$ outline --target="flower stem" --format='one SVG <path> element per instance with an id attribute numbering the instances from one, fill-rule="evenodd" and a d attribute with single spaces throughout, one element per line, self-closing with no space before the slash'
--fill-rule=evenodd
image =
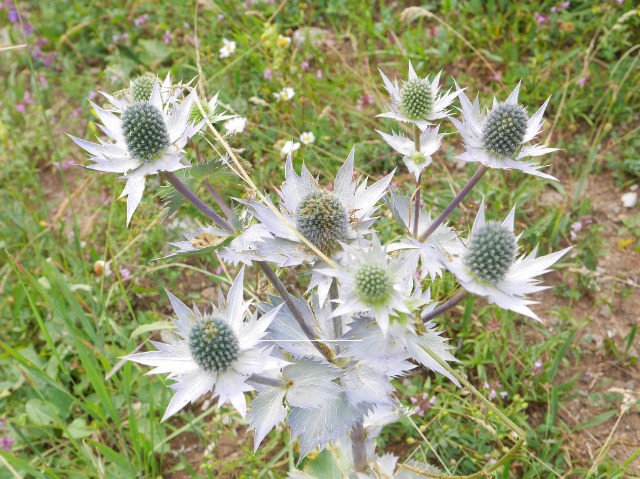
<path id="1" fill-rule="evenodd" d="M 351 432 L 352 448 L 352 453 L 354 469 L 357 473 L 366 471 L 368 466 L 368 462 L 365 441 L 365 433 L 363 424 L 360 420 L 354 427 Z"/>
<path id="2" fill-rule="evenodd" d="M 262 270 L 286 303 L 298 324 L 308 338 L 312 340 L 311 342 L 316 348 L 328 361 L 333 362 L 334 356 L 331 350 L 326 344 L 317 341 L 318 338 L 311 328 L 304 319 L 304 315 L 294 300 L 292 296 L 287 290 L 285 286 L 272 269 L 266 262 L 258 262 Z"/>
<path id="3" fill-rule="evenodd" d="M 215 201 L 224 213 L 228 220 L 231 220 L 232 216 L 232 212 L 230 208 L 214 187 L 211 184 L 208 180 L 204 180 L 203 183 L 205 187 L 209 192 Z"/>
<path id="4" fill-rule="evenodd" d="M 247 380 L 253 382 L 264 385 L 278 388 L 282 388 L 286 387 L 286 383 L 282 379 L 269 377 L 264 376 L 256 374 L 252 374 Z"/>
<path id="5" fill-rule="evenodd" d="M 422 173 L 418 176 L 414 202 L 415 202 L 414 211 L 413 237 L 418 237 L 418 231 L 419 217 L 421 198 L 421 191 Z M 416 152 L 420 152 L 421 146 L 420 138 L 421 134 L 420 128 L 416 125 L 414 125 L 414 145 Z"/>
<path id="6" fill-rule="evenodd" d="M 333 318 L 334 339 L 339 339 L 342 335 L 343 331 L 342 324 L 342 316 L 338 316 Z M 332 280 L 332 282 L 329 291 L 329 296 L 330 300 L 334 300 L 339 298 L 339 295 L 337 285 L 337 280 Z M 332 310 L 335 310 L 339 305 L 331 301 Z M 335 347 L 336 354 L 340 354 L 340 347 L 337 343 Z"/>
<path id="7" fill-rule="evenodd" d="M 526 437 L 526 432 L 518 426 L 495 406 L 492 402 L 483 396 L 467 379 L 452 368 L 446 361 L 442 360 L 439 356 L 426 346 L 423 346 L 424 350 L 437 362 L 444 368 L 462 384 L 475 396 L 482 402 L 495 414 L 514 432 L 522 439 Z"/>
<path id="8" fill-rule="evenodd" d="M 462 201 L 479 181 L 489 168 L 485 165 L 481 165 L 476 172 L 465 186 L 445 209 L 440 215 L 420 237 L 419 241 L 424 241 L 441 225 L 448 216 Z"/>
<path id="9" fill-rule="evenodd" d="M 266 262 L 258 262 L 262 270 L 286 303 L 297 322 L 307 337 L 312 340 L 312 343 L 327 360 L 333 361 L 334 356 L 329 347 L 325 344 L 317 341 L 317 336 L 306 322 L 304 316 L 288 291 L 276 274 Z M 236 233 L 233 227 L 216 213 L 193 193 L 188 188 L 174 173 L 164 171 L 159 173 L 180 193 L 204 214 L 217 224 L 224 228 L 232 234 Z"/>
<path id="10" fill-rule="evenodd" d="M 180 193 L 210 219 L 230 234 L 234 234 L 237 232 L 230 224 L 214 211 L 192 192 L 188 188 L 173 172 L 163 171 L 159 174 L 165 179 Z"/>
<path id="11" fill-rule="evenodd" d="M 449 299 L 444 302 L 439 306 L 431 311 L 423 314 L 421 316 L 422 321 L 426 322 L 444 313 L 458 304 L 468 295 L 468 291 L 462 289 Z"/>

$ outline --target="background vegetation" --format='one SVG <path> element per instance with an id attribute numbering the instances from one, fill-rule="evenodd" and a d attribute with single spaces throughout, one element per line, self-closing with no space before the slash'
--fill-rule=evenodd
<path id="1" fill-rule="evenodd" d="M 253 179 L 269 191 L 283 179 L 282 143 L 312 130 L 317 141 L 298 150 L 295 158 L 325 178 L 334 173 L 355 143 L 357 166 L 374 178 L 396 167 L 399 161 L 373 129 L 390 130 L 392 123 L 376 118 L 386 100 L 377 69 L 403 77 L 410 59 L 420 75 L 442 72 L 448 88 L 453 78 L 487 103 L 494 92 L 501 99 L 522 79 L 521 102 L 533 110 L 551 94 L 545 135 L 552 144 L 564 150 L 552 156 L 550 172 L 562 180 L 555 184 L 512 172 L 491 171 L 456 217 L 460 229 L 469 224 L 482 196 L 498 219 L 516 202 L 527 248 L 540 242 L 541 252 L 575 243 L 574 255 L 546 280 L 556 288 L 539 296 L 542 325 L 471 299 L 438 322 L 457 347 L 456 355 L 471 381 L 529 433 L 527 445 L 495 478 L 616 477 L 639 477 L 638 350 L 638 208 L 624 208 L 619 196 L 632 190 L 640 175 L 639 92 L 640 19 L 635 1 L 426 1 L 423 10 L 404 11 L 410 2 L 332 0 L 216 2 L 134 2 L 6 1 L 0 15 L 0 322 L 0 434 L 0 478 L 284 477 L 296 454 L 285 430 L 272 433 L 256 455 L 240 418 L 224 408 L 218 411 L 207 401 L 188 409 L 175 420 L 159 423 L 170 394 L 161 379 L 145 377 L 143 369 L 118 360 L 141 344 L 152 330 L 167 324 L 168 303 L 162 289 L 201 304 L 212 298 L 214 287 L 234 276 L 213 257 L 150 263 L 200 217 L 186 206 L 162 223 L 160 199 L 147 195 L 128 229 L 124 228 L 125 204 L 116 200 L 122 186 L 113 176 L 90 174 L 75 166 L 86 160 L 65 134 L 88 138 L 98 134 L 87 98 L 102 102 L 96 92 L 126 89 L 131 77 L 149 72 L 189 80 L 198 74 L 209 97 L 217 92 L 227 109 L 248 119 L 247 129 L 231 141 L 253 165 Z M 407 458 L 424 457 L 450 474 L 470 474 L 496 460 L 509 442 L 507 429 L 478 403 L 441 378 L 422 370 L 398 386 L 403 404 L 417 401 L 424 411 L 385 429 L 380 448 Z M 429 207 L 440 211 L 474 172 L 454 159 L 460 151 L 455 135 L 432 165 L 423 194 Z M 233 177 L 217 178 L 228 197 L 245 195 Z M 291 102 L 276 102 L 273 94 L 288 86 L 296 91 Z M 236 41 L 236 51 L 226 59 L 218 58 L 224 39 Z M 268 285 L 253 276 L 254 294 L 263 296 Z M 394 184 L 412 183 L 402 164 Z M 443 299 L 454 285 L 451 279 L 432 296 Z M 290 46 L 279 46 L 278 34 L 294 38 Z M 200 139 L 206 159 L 217 154 Z M 298 40 L 307 28 L 313 29 L 307 42 Z M 324 453 L 306 462 L 322 461 Z"/>

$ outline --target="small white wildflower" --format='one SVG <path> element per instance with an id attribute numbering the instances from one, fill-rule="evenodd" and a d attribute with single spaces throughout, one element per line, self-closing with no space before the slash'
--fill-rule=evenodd
<path id="1" fill-rule="evenodd" d="M 227 134 L 232 135 L 237 133 L 241 133 L 245 130 L 247 123 L 247 119 L 243 117 L 237 117 L 227 121 L 223 124 L 223 128 L 227 131 Z"/>
<path id="2" fill-rule="evenodd" d="M 300 136 L 300 140 L 302 144 L 307 145 L 313 143 L 315 140 L 315 136 L 313 132 L 309 131 L 310 132 L 303 132 Z"/>
<path id="3" fill-rule="evenodd" d="M 236 43 L 237 42 L 228 40 L 225 38 L 223 38 L 223 47 L 220 48 L 219 53 L 219 57 L 222 58 L 228 58 L 231 54 L 235 52 L 236 48 Z"/>
<path id="4" fill-rule="evenodd" d="M 291 37 L 283 36 L 284 35 L 279 35 L 277 40 L 277 44 L 279 47 L 284 48 L 288 47 L 291 43 Z"/>
<path id="5" fill-rule="evenodd" d="M 292 153 L 300 148 L 300 143 L 298 142 L 293 142 L 292 140 L 288 140 L 290 141 L 285 142 L 280 151 L 282 155 L 287 155 L 292 154 Z"/>
<path id="6" fill-rule="evenodd" d="M 295 92 L 293 88 L 289 87 L 284 87 L 280 92 L 274 93 L 273 94 L 277 101 L 289 101 L 295 96 Z"/>
<path id="7" fill-rule="evenodd" d="M 627 193 L 626 193 L 621 196 L 621 200 L 624 207 L 629 208 L 633 208 L 637 203 L 638 198 L 638 194 L 635 192 L 629 192 Z"/>

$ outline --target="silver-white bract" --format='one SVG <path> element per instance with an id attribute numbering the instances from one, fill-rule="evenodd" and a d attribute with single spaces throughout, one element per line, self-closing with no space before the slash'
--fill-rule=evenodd
<path id="1" fill-rule="evenodd" d="M 280 211 L 284 220 L 273 212 L 267 205 L 254 201 L 249 203 L 255 217 L 272 237 L 259 243 L 255 259 L 269 261 L 281 266 L 292 266 L 307 263 L 316 263 L 319 259 L 315 252 L 306 246 L 293 230 L 296 226 L 296 216 L 301 202 L 309 195 L 326 191 L 319 186 L 318 179 L 313 177 L 303 164 L 300 176 L 294 170 L 291 155 L 288 155 L 285 167 L 285 181 L 278 192 L 280 197 Z M 353 149 L 339 171 L 333 184 L 333 191 L 328 193 L 344 207 L 348 219 L 347 244 L 367 245 L 369 241 L 364 237 L 371 232 L 371 227 L 376 219 L 374 215 L 378 208 L 377 204 L 386 191 L 393 176 L 393 172 L 367 187 L 367 179 L 361 177 L 353 179 L 355 150 Z M 321 302 L 325 302 L 331 283 L 330 277 L 318 275 L 314 273 L 309 288 L 317 287 Z M 337 251 L 332 259 L 340 259 L 343 251 Z"/>
<path id="2" fill-rule="evenodd" d="M 345 246 L 347 255 L 342 264 L 334 268 L 317 268 L 317 272 L 324 275 L 337 278 L 339 285 L 339 299 L 334 300 L 339 306 L 333 311 L 332 316 L 351 315 L 355 313 L 367 313 L 375 319 L 385 335 L 389 329 L 390 317 L 399 313 L 404 314 L 412 314 L 409 305 L 414 287 L 414 277 L 417 265 L 417 255 L 410 251 L 402 254 L 392 261 L 388 258 L 386 248 L 382 247 L 377 235 L 373 234 L 370 247 L 365 248 Z M 387 274 L 391 287 L 384 302 L 377 304 L 369 304 L 358 294 L 357 283 L 358 272 L 370 267 L 375 267 Z"/>
<path id="3" fill-rule="evenodd" d="M 546 286 L 541 286 L 541 281 L 535 278 L 551 271 L 549 268 L 567 253 L 572 247 L 537 258 L 537 245 L 530 254 L 524 254 L 517 258 L 506 274 L 504 278 L 495 283 L 478 278 L 463 261 L 467 248 L 463 247 L 463 252 L 445 264 L 446 268 L 455 275 L 462 286 L 468 291 L 473 294 L 486 297 L 489 302 L 505 309 L 519 313 L 539 321 L 541 320 L 528 306 L 538 302 L 528 299 L 527 295 L 550 288 Z M 482 203 L 473 225 L 471 235 L 480 228 L 486 224 L 484 203 Z M 515 206 L 501 225 L 513 232 L 514 228 Z"/>
<path id="4" fill-rule="evenodd" d="M 386 246 L 389 252 L 410 248 L 416 248 L 420 249 L 421 275 L 422 279 L 428 275 L 433 279 L 442 275 L 443 263 L 450 255 L 460 254 L 463 246 L 454 230 L 442 222 L 426 240 L 420 241 L 410 234 L 399 242 Z M 415 211 L 409 195 L 400 193 L 390 188 L 389 206 L 396 220 L 403 224 L 410 231 L 414 231 Z M 417 236 L 421 237 L 433 223 L 430 212 L 423 208 L 419 208 Z"/>
<path id="5" fill-rule="evenodd" d="M 410 172 L 418 179 L 424 169 L 432 163 L 432 155 L 440 148 L 444 134 L 438 134 L 439 130 L 439 125 L 434 128 L 427 128 L 420 136 L 420 151 L 416 150 L 415 141 L 403 135 L 397 134 L 390 135 L 380 131 L 376 130 L 391 147 L 399 153 L 403 155 L 403 162 Z"/>
<path id="6" fill-rule="evenodd" d="M 432 105 L 430 114 L 425 119 L 413 120 L 406 117 L 401 111 L 399 107 L 401 100 L 400 93 L 401 89 L 396 78 L 392 83 L 389 78 L 379 69 L 386 89 L 390 96 L 390 102 L 388 105 L 390 111 L 376 116 L 390 118 L 403 122 L 415 123 L 423 132 L 428 126 L 432 125 L 432 121 L 444 118 L 448 115 L 447 107 L 453 102 L 458 95 L 460 90 L 450 93 L 450 89 L 445 95 L 440 95 L 440 83 L 441 72 L 440 71 L 430 83 L 430 87 L 432 98 Z M 420 80 L 413 68 L 411 62 L 409 62 L 409 68 L 408 81 Z M 423 81 L 429 81 L 427 76 Z"/>
<path id="7" fill-rule="evenodd" d="M 161 374 L 168 373 L 168 378 L 176 382 L 170 386 L 176 391 L 162 419 L 167 419 L 204 394 L 213 391 L 213 397 L 219 397 L 218 407 L 229 401 L 244 418 L 246 411 L 246 404 L 244 393 L 254 389 L 245 381 L 253 374 L 267 374 L 278 371 L 286 363 L 270 355 L 270 349 L 260 345 L 260 341 L 274 318 L 278 312 L 278 307 L 258 318 L 256 314 L 249 314 L 250 303 L 243 300 L 243 282 L 244 270 L 240 270 L 225 300 L 220 292 L 218 306 L 212 305 L 212 312 L 207 314 L 226 322 L 238 339 L 238 356 L 224 372 L 206 371 L 199 366 L 191 353 L 188 341 L 192 329 L 198 320 L 204 318 L 195 306 L 192 310 L 170 293 L 167 292 L 176 315 L 172 320 L 176 327 L 179 337 L 166 343 L 151 341 L 158 350 L 128 355 L 125 359 L 154 367 L 148 374 Z"/>
<path id="8" fill-rule="evenodd" d="M 541 156 L 559 150 L 539 144 L 531 145 L 525 144 L 535 139 L 540 132 L 544 121 L 543 116 L 550 98 L 550 96 L 544 103 L 537 112 L 528 119 L 527 126 L 520 149 L 514 157 L 503 157 L 485 149 L 482 139 L 483 129 L 491 112 L 500 105 L 494 96 L 492 109 L 482 110 L 477 97 L 472 105 L 462 89 L 458 89 L 462 116 L 461 120 L 449 117 L 463 138 L 464 146 L 466 151 L 457 158 L 467 162 L 478 162 L 490 168 L 521 170 L 526 173 L 549 179 L 556 180 L 556 178 L 540 171 L 544 166 L 535 161 L 524 161 L 525 158 Z M 521 83 L 520 81 L 504 103 L 508 105 L 518 105 L 518 99 Z"/>
<path id="9" fill-rule="evenodd" d="M 126 180 L 126 185 L 120 197 L 127 196 L 127 225 L 140 202 L 145 188 L 146 176 L 158 174 L 161 170 L 171 172 L 190 166 L 183 156 L 183 149 L 187 142 L 199 129 L 188 122 L 195 97 L 195 92 L 190 93 L 181 104 L 172 107 L 168 104 L 163 104 L 159 82 L 155 83 L 149 103 L 161 112 L 169 137 L 169 146 L 162 151 L 157 157 L 147 162 L 134 158 L 129 152 L 124 136 L 121 117 L 91 102 L 92 107 L 103 123 L 98 125 L 102 131 L 108 135 L 110 141 L 106 142 L 99 139 L 99 143 L 91 142 L 71 136 L 76 143 L 91 155 L 91 159 L 94 163 L 86 167 L 93 170 L 112 173 L 121 173 Z"/>

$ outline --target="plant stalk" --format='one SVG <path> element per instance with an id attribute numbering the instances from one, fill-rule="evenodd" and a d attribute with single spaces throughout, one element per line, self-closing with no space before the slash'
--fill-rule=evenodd
<path id="1" fill-rule="evenodd" d="M 352 448 L 352 454 L 354 467 L 354 471 L 358 473 L 367 471 L 368 466 L 368 462 L 365 441 L 365 433 L 363 424 L 360 420 L 354 427 L 351 432 Z"/>
<path id="2" fill-rule="evenodd" d="M 431 311 L 422 314 L 421 317 L 422 321 L 426 322 L 444 313 L 452 308 L 458 304 L 467 297 L 468 293 L 465 289 L 462 289 L 453 296 Z"/>
<path id="3" fill-rule="evenodd" d="M 476 172 L 465 186 L 439 216 L 420 237 L 419 241 L 423 242 L 440 226 L 449 215 L 462 201 L 479 181 L 489 168 L 485 165 L 481 165 Z"/>
<path id="4" fill-rule="evenodd" d="M 300 327 L 308 338 L 312 340 L 311 342 L 316 348 L 328 361 L 333 362 L 334 356 L 331 350 L 326 344 L 317 341 L 317 337 L 311 328 L 304 319 L 304 316 L 297 305 L 292 296 L 287 290 L 285 286 L 270 266 L 265 262 L 258 262 L 262 270 L 286 303 Z"/>
<path id="5" fill-rule="evenodd" d="M 258 262 L 264 273 L 286 303 L 297 322 L 305 334 L 320 353 L 329 361 L 333 361 L 334 356 L 329 347 L 325 344 L 317 341 L 317 337 L 311 328 L 304 319 L 304 316 L 282 282 L 271 268 L 266 262 Z M 174 173 L 164 171 L 160 173 L 170 184 L 205 215 L 217 224 L 224 228 L 232 234 L 236 233 L 233 227 L 222 218 L 194 194 Z"/>
<path id="6" fill-rule="evenodd" d="M 414 238 L 418 236 L 418 232 L 419 218 L 421 198 L 421 193 L 422 173 L 418 176 L 416 190 L 414 197 L 414 213 L 413 234 Z M 416 152 L 420 152 L 421 146 L 420 138 L 421 134 L 420 128 L 416 125 L 414 125 L 414 145 Z"/>
<path id="7" fill-rule="evenodd" d="M 172 172 L 163 171 L 159 174 L 165 179 L 180 193 L 205 215 L 230 234 L 235 234 L 235 229 L 230 224 L 201 200 Z"/>

